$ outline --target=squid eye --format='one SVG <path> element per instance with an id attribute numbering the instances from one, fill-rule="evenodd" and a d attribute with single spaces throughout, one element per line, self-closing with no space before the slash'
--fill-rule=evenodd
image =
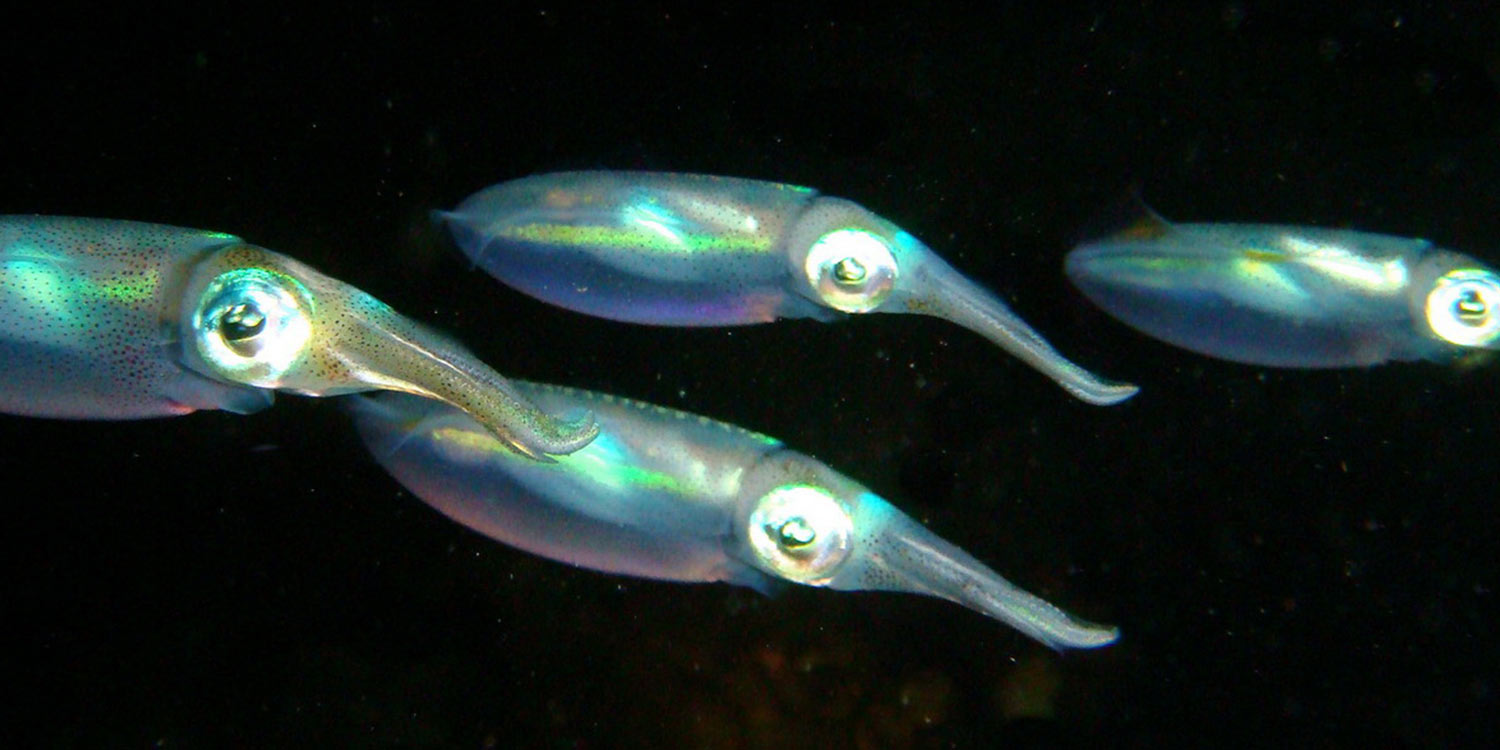
<path id="1" fill-rule="evenodd" d="M 253 303 L 241 303 L 228 308 L 220 318 L 218 324 L 219 334 L 228 346 L 244 356 L 252 356 L 259 348 L 256 341 L 265 329 L 266 318 L 263 312 Z"/>
<path id="2" fill-rule="evenodd" d="M 837 499 L 820 488 L 803 485 L 786 485 L 772 490 L 760 499 L 749 519 L 748 537 L 751 545 L 760 561 L 779 576 L 804 584 L 819 585 L 826 583 L 850 553 L 852 544 L 852 522 L 848 513 Z"/>
<path id="3" fill-rule="evenodd" d="M 799 516 L 789 519 L 776 530 L 777 538 L 777 545 L 784 551 L 794 551 L 809 546 L 817 540 L 817 532 L 806 519 Z"/>
<path id="4" fill-rule="evenodd" d="M 877 234 L 861 229 L 845 228 L 823 234 L 809 249 L 803 272 L 824 303 L 844 312 L 859 313 L 873 311 L 887 298 L 894 287 L 898 272 L 896 260 L 887 242 Z"/>
<path id="5" fill-rule="evenodd" d="M 1478 269 L 1458 269 L 1440 277 L 1427 298 L 1425 315 L 1435 335 L 1458 346 L 1487 346 L 1500 336 L 1500 279 L 1490 272 Z"/>
<path id="6" fill-rule="evenodd" d="M 295 279 L 263 269 L 242 269 L 220 274 L 204 290 L 203 301 L 191 320 L 199 355 L 220 375 L 236 382 L 265 387 L 276 387 L 279 378 L 298 358 L 311 336 L 310 315 L 302 300 L 306 299 L 305 290 Z"/>
<path id="7" fill-rule="evenodd" d="M 849 257 L 841 260 L 833 264 L 832 271 L 834 282 L 840 286 L 854 286 L 865 280 L 868 274 L 864 267 L 857 258 Z"/>

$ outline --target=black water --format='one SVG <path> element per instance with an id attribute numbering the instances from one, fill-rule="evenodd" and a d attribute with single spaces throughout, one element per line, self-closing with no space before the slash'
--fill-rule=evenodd
<path id="1" fill-rule="evenodd" d="M 774 599 L 720 585 L 681 586 L 602 576 L 512 552 L 448 522 L 404 493 L 364 455 L 336 404 L 289 397 L 254 418 L 217 414 L 114 425 L 0 418 L 0 474 L 6 481 L 0 602 L 6 623 L 7 746 L 86 747 L 903 747 L 1251 745 L 1433 747 L 1492 744 L 1500 738 L 1495 607 L 1500 363 L 1395 365 L 1351 372 L 1282 372 L 1209 361 L 1140 337 L 1091 308 L 1062 278 L 1061 257 L 1083 228 L 1132 187 L 1171 219 L 1323 224 L 1421 236 L 1500 262 L 1500 14 L 1489 3 L 1359 3 L 1314 11 L 1251 4 L 1098 3 L 1051 11 L 1011 2 L 979 15 L 909 4 L 900 15 L 644 5 L 612 10 L 498 4 L 480 13 L 353 3 L 330 9 L 153 10 L 70 8 L 8 13 L 0 35 L 0 210 L 146 220 L 224 230 L 300 258 L 456 335 L 506 374 L 608 391 L 699 412 L 776 435 L 864 482 L 1015 581 L 1075 612 L 1123 628 L 1119 646 L 1059 657 L 980 615 L 932 599 L 798 590 Z M 1100 373 L 1140 383 L 1144 393 L 1123 407 L 1088 408 L 976 337 L 935 321 L 889 317 L 726 330 L 657 330 L 592 320 L 528 300 L 470 269 L 427 222 L 426 212 L 499 180 L 568 167 L 685 170 L 797 182 L 856 200 L 896 221 L 1005 298 L 1062 350 Z"/>

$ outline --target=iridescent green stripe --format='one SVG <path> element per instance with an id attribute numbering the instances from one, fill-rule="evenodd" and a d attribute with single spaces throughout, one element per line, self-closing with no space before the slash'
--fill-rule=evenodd
<path id="1" fill-rule="evenodd" d="M 497 234 L 508 240 L 538 244 L 594 249 L 634 248 L 663 252 L 705 252 L 728 253 L 739 252 L 762 253 L 771 249 L 771 239 L 765 236 L 752 234 L 736 234 L 722 235 L 678 233 L 664 227 L 658 232 L 638 227 L 582 226 L 536 223 L 505 228 Z"/>
<path id="2" fill-rule="evenodd" d="M 618 490 L 626 487 L 667 492 L 680 497 L 686 493 L 686 486 L 678 477 L 662 472 L 650 470 L 626 463 L 630 455 L 613 436 L 601 434 L 593 443 L 582 450 L 565 457 L 559 457 L 569 470 L 581 473 L 597 484 Z"/>
<path id="3" fill-rule="evenodd" d="M 548 465 L 538 464 L 515 454 L 488 433 L 476 431 L 468 427 L 452 427 L 431 430 L 431 438 L 435 443 L 448 445 L 444 452 L 477 456 L 480 462 L 497 461 L 522 465 L 528 470 L 565 472 L 585 476 L 596 484 L 618 490 L 625 487 L 665 491 L 678 495 L 685 494 L 685 484 L 675 476 L 634 466 L 625 462 L 628 456 L 620 442 L 611 436 L 602 434 L 589 445 L 576 453 L 557 457 L 557 463 Z"/>

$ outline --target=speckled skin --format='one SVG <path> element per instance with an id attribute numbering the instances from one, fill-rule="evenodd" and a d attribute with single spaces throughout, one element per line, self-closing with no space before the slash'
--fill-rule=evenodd
<path id="1" fill-rule="evenodd" d="M 601 394 L 517 381 L 518 393 L 553 413 L 588 410 L 595 415 L 601 432 L 593 443 L 548 465 L 517 458 L 464 414 L 432 401 L 397 396 L 350 399 L 360 431 L 375 458 L 414 494 L 449 517 L 492 538 L 542 556 L 601 571 L 675 581 L 725 581 L 765 591 L 780 580 L 844 590 L 874 590 L 916 593 L 948 599 L 1003 621 L 1055 649 L 1105 646 L 1117 638 L 1116 630 L 1080 622 L 1053 605 L 1014 586 L 974 558 L 940 538 L 855 481 L 769 437 L 700 416 Z M 796 554 L 754 543 L 754 536 L 772 531 L 756 521 L 769 500 L 791 486 L 817 496 L 792 508 L 818 535 Z"/>
<path id="2" fill-rule="evenodd" d="M 241 242 L 230 235 L 136 222 L 40 216 L 0 216 L 0 389 L 0 412 L 55 418 L 124 419 L 178 415 L 201 409 L 222 409 L 245 414 L 271 405 L 270 391 L 218 380 L 184 368 L 177 323 L 183 306 L 183 293 L 191 267 L 218 250 Z"/>
<path id="3" fill-rule="evenodd" d="M 586 414 L 570 422 L 556 420 L 530 406 L 501 376 L 458 345 L 404 317 L 371 296 L 288 257 L 223 234 L 128 221 L 36 216 L 0 216 L 0 384 L 0 412 L 48 417 L 118 419 L 178 415 L 200 409 L 224 409 L 245 414 L 270 405 L 274 389 L 321 397 L 371 390 L 395 390 L 443 400 L 471 414 L 516 451 L 536 460 L 577 449 L 591 440 L 596 431 Z M 261 272 L 292 301 L 277 312 L 295 319 L 308 337 L 291 342 L 267 341 L 264 349 L 285 353 L 272 366 L 249 356 L 231 363 L 215 358 L 207 344 L 221 334 L 218 319 L 202 319 L 205 304 L 238 300 L 239 286 L 217 283 L 247 269 Z"/>
<path id="4" fill-rule="evenodd" d="M 546 461 L 548 454 L 570 453 L 588 442 L 597 433 L 587 414 L 578 412 L 570 422 L 540 412 L 516 392 L 505 378 L 446 337 L 407 318 L 365 292 L 323 274 L 294 259 L 259 247 L 242 244 L 225 249 L 199 263 L 188 286 L 188 295 L 196 300 L 213 279 L 241 268 L 265 269 L 286 278 L 288 287 L 305 300 L 302 307 L 311 325 L 311 338 L 287 369 L 255 378 L 253 385 L 313 396 L 332 396 L 371 390 L 393 390 L 446 401 L 471 415 L 512 449 L 532 459 Z M 236 377 L 215 364 L 200 348 L 188 347 L 185 363 L 195 369 L 231 378 Z M 186 316 L 181 323 L 185 339 L 205 334 Z"/>

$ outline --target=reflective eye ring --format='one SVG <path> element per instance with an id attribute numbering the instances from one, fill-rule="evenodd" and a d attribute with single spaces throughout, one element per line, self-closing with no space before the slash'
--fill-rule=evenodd
<path id="1" fill-rule="evenodd" d="M 853 538 L 852 520 L 847 510 L 838 499 L 822 489 L 806 485 L 782 485 L 761 497 L 749 518 L 747 532 L 750 544 L 759 560 L 778 576 L 800 583 L 818 585 L 826 583 L 851 553 Z"/>
<path id="2" fill-rule="evenodd" d="M 293 278 L 264 269 L 250 268 L 230 271 L 219 275 L 207 285 L 191 321 L 198 354 L 219 374 L 236 382 L 265 387 L 276 387 L 280 378 L 299 358 L 312 335 L 310 312 L 302 301 L 307 298 L 302 284 Z"/>
<path id="3" fill-rule="evenodd" d="M 867 230 L 855 228 L 844 228 L 824 233 L 809 249 L 803 269 L 807 279 L 824 303 L 843 312 L 854 313 L 869 312 L 879 307 L 891 293 L 898 277 L 897 262 L 888 242 L 880 236 Z"/>
<path id="4" fill-rule="evenodd" d="M 1424 311 L 1428 325 L 1438 337 L 1455 345 L 1467 347 L 1479 347 L 1488 346 L 1500 337 L 1500 278 L 1487 270 L 1470 268 L 1453 270 L 1439 278 L 1427 297 Z"/>

